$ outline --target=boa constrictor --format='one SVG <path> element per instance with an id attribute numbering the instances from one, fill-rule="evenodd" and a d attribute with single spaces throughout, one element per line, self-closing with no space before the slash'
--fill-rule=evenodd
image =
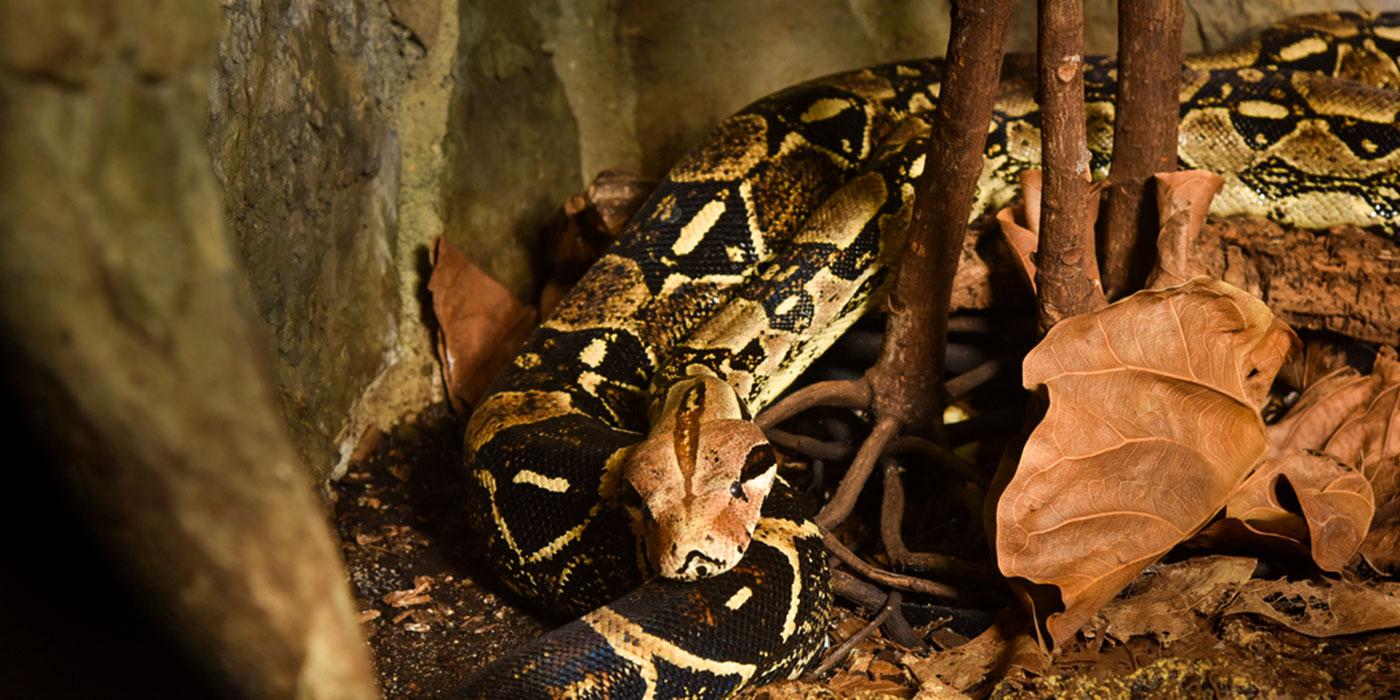
<path id="1" fill-rule="evenodd" d="M 726 119 L 704 143 L 675 165 L 614 245 L 533 335 L 471 416 L 466 437 L 471 514 L 486 554 L 507 586 L 548 612 L 583 616 L 497 661 L 475 676 L 462 693 L 482 697 L 717 697 L 802 670 L 823 645 L 829 606 L 827 559 L 819 533 L 776 471 L 773 451 L 749 420 L 878 298 L 910 217 L 911 181 L 921 169 L 927 118 L 938 96 L 940 62 L 913 61 L 836 75 L 781 91 Z M 1392 236 L 1400 223 L 1400 15 L 1334 15 L 1300 17 L 1271 28 L 1245 48 L 1189 58 L 1181 90 L 1180 165 L 1213 170 L 1227 181 L 1212 213 L 1261 215 L 1304 228 L 1356 223 Z M 1017 172 L 1038 165 L 1040 138 L 1032 85 L 1004 85 L 990 133 L 974 214 L 1004 205 L 1014 195 Z M 1086 66 L 1089 130 L 1095 172 L 1104 176 L 1111 149 L 1114 66 L 1104 59 Z"/>

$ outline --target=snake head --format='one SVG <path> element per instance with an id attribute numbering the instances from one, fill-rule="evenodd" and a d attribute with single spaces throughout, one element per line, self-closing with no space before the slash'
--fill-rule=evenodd
<path id="1" fill-rule="evenodd" d="M 759 427 L 743 417 L 737 398 L 726 383 L 708 376 L 687 379 L 670 388 L 661 416 L 646 439 L 634 448 L 624 465 L 624 477 L 640 498 L 649 558 L 662 577 L 692 581 L 725 573 L 741 559 L 752 539 L 764 501 L 776 476 L 776 454 Z"/>

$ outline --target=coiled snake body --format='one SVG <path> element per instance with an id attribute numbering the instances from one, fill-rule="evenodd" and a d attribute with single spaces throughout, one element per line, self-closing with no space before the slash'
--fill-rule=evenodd
<path id="1" fill-rule="evenodd" d="M 748 420 L 880 297 L 892 252 L 900 250 L 940 72 L 938 61 L 912 61 L 831 76 L 779 92 L 726 119 L 704 143 L 675 166 L 613 246 L 534 334 L 476 409 L 466 432 L 471 518 L 507 586 L 550 612 L 583 616 L 490 665 L 462 693 L 486 697 L 628 697 L 725 696 L 746 685 L 789 676 L 805 667 L 822 646 L 828 620 L 827 556 L 817 530 L 776 472 L 772 450 Z M 1278 25 L 1244 48 L 1191 58 L 1183 80 L 1179 158 L 1184 167 L 1210 169 L 1227 180 L 1212 213 L 1261 215 L 1306 228 L 1355 223 L 1392 236 L 1400 225 L 1400 15 L 1300 17 Z M 1038 165 L 1040 140 L 1032 86 L 1011 84 L 1001 91 L 973 214 L 1006 204 L 1019 171 Z M 1105 175 L 1111 148 L 1113 65 L 1092 59 L 1086 68 L 1090 142 L 1096 174 Z"/>

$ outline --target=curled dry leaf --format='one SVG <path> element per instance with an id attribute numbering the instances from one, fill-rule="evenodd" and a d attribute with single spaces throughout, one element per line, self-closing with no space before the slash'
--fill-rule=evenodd
<path id="1" fill-rule="evenodd" d="M 1343 581 L 1326 582 L 1271 580 L 1254 580 L 1241 585 L 1237 596 L 1222 615 L 1254 614 L 1264 617 L 1300 633 L 1315 637 L 1331 637 L 1400 627 L 1400 583 L 1371 582 L 1365 585 Z"/>
<path id="2" fill-rule="evenodd" d="M 1326 376 L 1307 389 L 1285 417 L 1269 428 L 1270 456 L 1286 455 L 1301 450 L 1322 450 L 1356 469 L 1369 483 L 1374 498 L 1375 516 L 1360 551 L 1375 570 L 1392 575 L 1400 574 L 1400 553 L 1396 552 L 1400 537 L 1400 364 L 1393 349 L 1382 348 L 1369 375 L 1363 375 L 1350 368 L 1343 368 Z"/>
<path id="3" fill-rule="evenodd" d="M 1205 273 L 1204 267 L 1192 261 L 1190 253 L 1198 236 L 1213 197 L 1221 190 L 1224 182 L 1219 176 L 1205 170 L 1190 170 L 1155 174 L 1159 228 L 1157 243 L 1157 260 L 1146 284 L 1148 289 L 1158 289 L 1179 284 Z"/>
<path id="4" fill-rule="evenodd" d="M 1043 189 L 1042 174 L 1040 170 L 1025 170 L 1020 173 L 1022 198 L 1018 206 L 1009 206 L 1002 209 L 995 216 L 1001 231 L 1013 253 L 1019 269 L 1032 292 L 1035 292 L 1035 269 L 1034 256 L 1038 247 L 1041 199 Z"/>
<path id="5" fill-rule="evenodd" d="M 1400 479 L 1400 456 L 1396 456 L 1372 466 L 1372 483 L 1376 496 L 1376 510 L 1371 529 L 1361 546 L 1361 554 L 1373 570 L 1392 577 L 1400 576 L 1400 487 L 1396 487 Z"/>
<path id="6" fill-rule="evenodd" d="M 1035 254 L 1038 250 L 1043 186 L 1043 172 L 1037 169 L 1030 169 L 1021 172 L 1019 177 L 1022 195 L 1019 205 L 1008 206 L 1000 210 L 995 217 L 1002 233 L 1013 253 L 1019 269 L 1032 292 L 1036 291 L 1036 271 Z M 1100 181 L 1093 184 L 1088 194 L 1090 201 L 1085 234 L 1091 236 L 1096 223 L 1099 209 L 1098 205 L 1105 182 Z M 1084 261 L 1087 266 L 1084 272 L 1091 275 L 1094 282 L 1098 283 L 1097 259 L 1091 256 Z M 1093 250 L 1092 243 L 1085 250 Z"/>
<path id="7" fill-rule="evenodd" d="M 1339 573 L 1356 553 L 1367 533 L 1375 508 L 1370 482 L 1363 475 L 1333 457 L 1317 453 L 1295 453 L 1284 458 L 1266 462 L 1241 484 L 1227 504 L 1225 518 L 1240 524 L 1244 531 L 1273 545 L 1306 553 L 1322 570 Z"/>
<path id="8" fill-rule="evenodd" d="M 1018 465 L 996 507 L 995 549 L 999 566 L 1037 620 L 1046 646 L 1065 640 L 1149 564 L 1207 523 L 1266 452 L 1265 430 L 1257 409 L 1296 336 L 1258 300 L 1227 284 L 1200 277 L 1176 288 L 1138 293 L 1101 311 L 1061 321 L 1024 360 L 1024 384 L 1029 388 L 1045 387 L 1049 397 L 1048 413 L 1028 439 Z"/>
<path id="9" fill-rule="evenodd" d="M 439 237 L 433 247 L 433 268 L 428 285 L 433 301 L 433 310 L 438 323 L 437 347 L 444 371 L 447 394 L 455 410 L 462 413 L 487 387 L 489 383 L 505 365 L 536 323 L 535 311 L 522 303 L 503 286 L 479 268 L 459 249 L 444 237 Z"/>

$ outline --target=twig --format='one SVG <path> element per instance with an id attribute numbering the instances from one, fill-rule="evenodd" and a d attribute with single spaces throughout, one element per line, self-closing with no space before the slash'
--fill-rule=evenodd
<path id="1" fill-rule="evenodd" d="M 1110 296 L 1122 295 L 1141 281 L 1155 245 L 1155 208 L 1147 204 L 1152 190 L 1147 186 L 1152 175 L 1176 169 L 1183 16 L 1183 0 L 1120 0 L 1118 11 L 1118 73 L 1112 162 L 1103 243 L 1103 282 Z"/>
<path id="2" fill-rule="evenodd" d="M 829 460 L 839 460 L 848 458 L 856 448 L 849 442 L 826 441 L 811 437 L 792 433 L 776 428 L 768 428 L 765 433 L 769 441 L 780 446 L 805 455 L 814 459 Z"/>
<path id="3" fill-rule="evenodd" d="M 876 616 L 862 628 L 843 642 L 826 657 L 820 665 L 806 676 L 809 681 L 819 678 L 828 672 L 844 659 L 858 643 L 871 635 L 890 615 L 900 605 L 901 597 L 900 591 L 891 591 L 887 597 L 884 605 Z"/>
<path id="4" fill-rule="evenodd" d="M 850 514 L 854 507 L 857 497 L 874 468 L 877 461 L 900 428 L 900 424 L 892 419 L 881 419 L 876 424 L 871 433 L 862 444 L 847 472 L 830 500 L 814 519 L 822 527 L 830 529 L 844 521 Z"/>
<path id="5" fill-rule="evenodd" d="M 908 551 L 902 536 L 902 522 L 905 509 L 905 499 L 900 468 L 891 460 L 885 460 L 883 477 L 884 481 L 880 530 L 882 543 L 891 562 L 923 571 L 950 575 L 969 579 L 989 581 L 999 578 L 997 573 L 989 568 L 951 556 L 924 552 L 916 553 Z"/>
<path id="6" fill-rule="evenodd" d="M 856 380 L 839 380 L 819 382 L 807 386 L 781 399 L 762 412 L 755 420 L 759 427 L 766 430 L 809 408 L 817 406 L 834 406 L 855 409 L 865 409 L 871 404 L 871 388 L 869 383 L 863 378 Z"/>
<path id="7" fill-rule="evenodd" d="M 927 594 L 953 601 L 958 601 L 964 597 L 956 588 L 921 578 L 899 574 L 880 569 L 866 562 L 844 545 L 830 532 L 823 530 L 823 540 L 826 547 L 842 562 L 867 579 L 898 589 Z"/>
<path id="8" fill-rule="evenodd" d="M 835 594 L 871 611 L 878 611 L 887 599 L 887 594 L 878 587 L 863 581 L 840 569 L 832 570 L 831 587 Z M 926 648 L 927 642 L 914 631 L 902 613 L 902 608 L 896 608 L 885 621 L 884 630 L 885 636 L 892 641 L 907 648 L 916 649 Z"/>
<path id="9" fill-rule="evenodd" d="M 995 377 L 1002 370 L 1002 364 L 1000 360 L 994 358 L 945 382 L 945 391 L 950 401 L 964 396 L 979 386 Z"/>

